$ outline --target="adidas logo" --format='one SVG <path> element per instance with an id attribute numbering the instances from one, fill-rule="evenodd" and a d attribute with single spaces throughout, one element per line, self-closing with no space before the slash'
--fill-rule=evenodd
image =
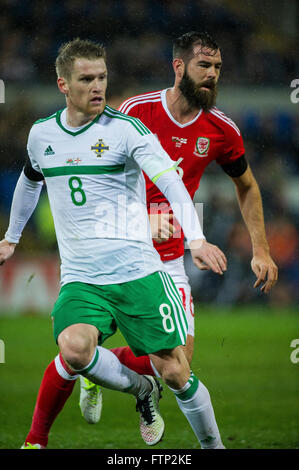
<path id="1" fill-rule="evenodd" d="M 55 153 L 50 145 L 46 148 L 46 149 L 44 153 L 45 157 L 46 156 L 54 155 Z"/>

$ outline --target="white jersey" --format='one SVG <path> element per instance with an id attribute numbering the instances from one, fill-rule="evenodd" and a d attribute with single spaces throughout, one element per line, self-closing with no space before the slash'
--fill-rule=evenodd
<path id="1" fill-rule="evenodd" d="M 146 206 L 145 183 L 142 170 L 152 179 L 172 167 L 174 163 L 163 149 L 154 135 L 136 118 L 132 118 L 106 106 L 104 112 L 83 128 L 72 131 L 65 124 L 66 110 L 57 112 L 48 118 L 37 121 L 30 131 L 28 142 L 28 153 L 33 168 L 44 175 L 54 221 L 61 261 L 61 285 L 77 281 L 100 285 L 126 282 L 146 276 L 158 270 L 164 270 L 159 255 L 153 246 Z"/>

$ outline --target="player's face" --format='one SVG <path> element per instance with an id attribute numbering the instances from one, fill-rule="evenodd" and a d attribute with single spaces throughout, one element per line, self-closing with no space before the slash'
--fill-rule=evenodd
<path id="1" fill-rule="evenodd" d="M 202 46 L 194 46 L 194 56 L 188 63 L 185 69 L 184 74 L 180 83 L 179 88 L 191 107 L 196 108 L 201 108 L 206 111 L 216 104 L 217 90 L 217 83 L 219 78 L 221 66 L 222 64 L 220 50 L 214 51 L 207 48 L 202 48 Z"/>
<path id="2" fill-rule="evenodd" d="M 68 108 L 70 108 L 87 116 L 94 116 L 103 112 L 106 104 L 106 99 L 105 97 L 107 85 L 107 69 L 104 59 L 101 58 L 93 60 L 89 60 L 84 58 L 76 58 L 73 64 L 73 68 L 70 80 L 67 80 L 65 84 L 67 89 L 66 95 Z"/>

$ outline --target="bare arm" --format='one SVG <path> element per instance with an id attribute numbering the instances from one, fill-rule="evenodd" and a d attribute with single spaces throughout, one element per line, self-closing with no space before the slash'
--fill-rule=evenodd
<path id="1" fill-rule="evenodd" d="M 247 169 L 240 177 L 231 178 L 235 185 L 237 197 L 242 216 L 247 227 L 250 235 L 252 245 L 253 257 L 251 263 L 251 267 L 257 278 L 254 287 L 258 287 L 264 282 L 261 288 L 265 293 L 269 292 L 276 282 L 278 278 L 278 269 L 270 254 L 269 247 L 266 236 L 263 211 L 261 195 L 258 185 L 249 166 Z"/>

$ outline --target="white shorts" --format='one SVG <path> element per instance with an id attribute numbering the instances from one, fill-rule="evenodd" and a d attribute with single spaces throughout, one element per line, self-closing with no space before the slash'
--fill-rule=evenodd
<path id="1" fill-rule="evenodd" d="M 182 256 L 173 260 L 163 262 L 164 268 L 172 278 L 180 294 L 185 311 L 188 323 L 188 335 L 194 336 L 194 306 L 188 277 L 186 274 L 184 266 L 184 257 Z"/>

